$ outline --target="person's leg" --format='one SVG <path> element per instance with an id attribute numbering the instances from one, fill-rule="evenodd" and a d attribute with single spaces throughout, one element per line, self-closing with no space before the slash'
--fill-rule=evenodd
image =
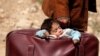
<path id="1" fill-rule="evenodd" d="M 79 56 L 98 56 L 98 52 L 99 48 L 98 50 L 99 46 L 99 42 L 97 38 L 93 35 L 92 34 L 82 33 L 82 35 L 79 47 Z"/>

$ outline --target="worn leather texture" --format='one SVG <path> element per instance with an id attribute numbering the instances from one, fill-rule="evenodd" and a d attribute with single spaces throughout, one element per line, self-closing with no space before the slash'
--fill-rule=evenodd
<path id="1" fill-rule="evenodd" d="M 98 56 L 98 39 L 93 35 L 85 33 L 82 33 L 82 36 L 80 40 L 80 44 L 76 45 L 74 45 L 72 39 L 68 38 L 56 39 L 49 40 L 37 38 L 34 34 L 35 34 L 36 30 L 32 29 L 28 29 L 26 30 L 20 30 L 12 31 L 7 35 L 6 42 L 6 56 Z"/>

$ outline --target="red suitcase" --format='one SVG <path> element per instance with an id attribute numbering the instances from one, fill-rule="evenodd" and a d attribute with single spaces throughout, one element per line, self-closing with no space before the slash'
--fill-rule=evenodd
<path id="1" fill-rule="evenodd" d="M 82 33 L 82 35 L 81 40 L 79 45 L 75 46 L 74 47 L 73 41 L 69 38 L 65 38 L 52 40 L 48 40 L 48 41 L 44 39 L 37 38 L 34 34 L 35 34 L 36 30 L 30 29 L 26 29 L 28 30 L 18 30 L 10 32 L 7 36 L 6 41 L 6 56 L 98 56 L 98 43 L 99 43 L 97 38 L 93 35 L 88 34 L 84 33 Z"/>

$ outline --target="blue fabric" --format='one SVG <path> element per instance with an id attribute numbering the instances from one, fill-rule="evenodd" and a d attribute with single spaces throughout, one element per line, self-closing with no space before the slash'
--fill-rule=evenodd
<path id="1" fill-rule="evenodd" d="M 67 28 L 69 29 L 66 29 L 62 30 L 66 32 L 62 35 L 65 36 L 69 36 L 70 39 L 71 37 L 74 41 L 74 39 L 80 40 L 81 34 L 79 31 L 71 29 Z M 44 33 L 47 32 L 44 28 L 43 30 L 40 30 L 36 32 L 36 35 L 42 38 L 43 37 L 45 36 Z"/>
<path id="2" fill-rule="evenodd" d="M 47 32 L 44 28 L 43 30 L 40 30 L 36 32 L 36 35 L 40 37 L 44 37 L 45 36 L 44 33 Z"/>
<path id="3" fill-rule="evenodd" d="M 74 39 L 80 40 L 81 34 L 80 32 L 75 30 L 71 30 L 70 35 L 74 41 Z"/>

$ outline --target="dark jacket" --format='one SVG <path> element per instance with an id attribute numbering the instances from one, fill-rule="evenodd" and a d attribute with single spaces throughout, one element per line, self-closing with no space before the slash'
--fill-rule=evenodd
<path id="1" fill-rule="evenodd" d="M 97 12 L 96 5 L 96 0 L 89 0 L 88 5 L 88 10 L 93 12 Z"/>
<path id="2" fill-rule="evenodd" d="M 70 17 L 70 28 L 75 28 L 81 31 L 86 31 L 87 30 L 88 18 L 88 12 L 89 10 L 95 12 L 96 12 L 96 0 L 62 0 L 64 1 L 60 0 L 44 0 L 43 3 L 42 8 L 45 14 L 49 17 L 51 17 L 52 13 L 55 20 L 55 18 L 64 17 Z"/>

